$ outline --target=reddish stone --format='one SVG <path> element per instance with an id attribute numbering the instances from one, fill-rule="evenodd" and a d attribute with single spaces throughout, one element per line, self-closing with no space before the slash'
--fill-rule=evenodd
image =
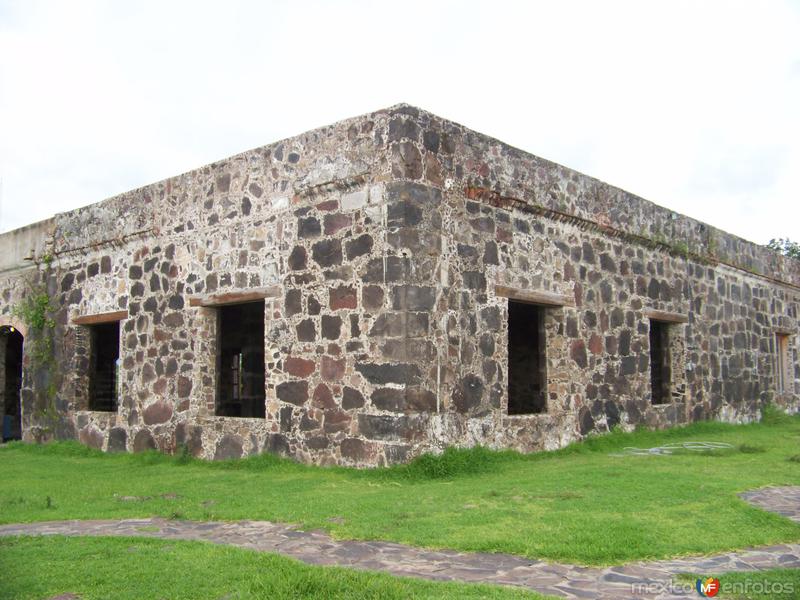
<path id="1" fill-rule="evenodd" d="M 96 429 L 90 426 L 88 426 L 80 430 L 79 437 L 80 442 L 90 447 L 97 449 L 101 449 L 102 447 L 104 437 L 102 433 Z"/>
<path id="2" fill-rule="evenodd" d="M 441 166 L 435 154 L 429 153 L 425 157 L 425 174 L 428 181 L 437 186 L 441 186 L 444 182 L 443 180 Z"/>
<path id="3" fill-rule="evenodd" d="M 369 461 L 374 455 L 374 450 L 371 443 L 369 444 L 362 440 L 357 438 L 347 438 L 341 442 L 341 454 L 343 458 L 358 462 L 362 462 Z"/>
<path id="4" fill-rule="evenodd" d="M 313 393 L 312 402 L 315 407 L 326 409 L 331 409 L 335 407 L 335 403 L 333 395 L 329 387 L 323 383 L 319 383 L 316 387 Z"/>
<path id="5" fill-rule="evenodd" d="M 284 370 L 291 375 L 302 378 L 309 377 L 316 369 L 315 361 L 296 357 L 288 357 L 285 361 L 284 366 Z"/>
<path id="6" fill-rule="evenodd" d="M 571 345 L 571 349 L 570 353 L 573 360 L 577 363 L 579 367 L 586 368 L 587 364 L 588 364 L 585 344 L 583 340 L 574 340 Z"/>
<path id="7" fill-rule="evenodd" d="M 575 299 L 576 307 L 580 308 L 582 306 L 583 294 L 583 290 L 582 286 L 579 282 L 575 282 L 573 291 Z"/>
<path id="8" fill-rule="evenodd" d="M 593 354 L 598 355 L 602 354 L 603 350 L 603 341 L 602 337 L 594 333 L 589 340 L 589 349 Z"/>
<path id="9" fill-rule="evenodd" d="M 172 406 L 163 400 L 159 400 L 146 407 L 143 413 L 143 417 L 145 424 L 150 425 L 164 423 L 171 419 L 173 411 Z"/>
<path id="10" fill-rule="evenodd" d="M 322 202 L 316 205 L 316 208 L 320 211 L 326 211 L 324 212 L 335 210 L 338 208 L 338 200 L 327 200 L 329 201 Z"/>
<path id="11" fill-rule="evenodd" d="M 327 433 L 332 433 L 348 430 L 352 419 L 348 413 L 338 410 L 325 412 L 323 429 Z"/>
<path id="12" fill-rule="evenodd" d="M 158 395 L 162 395 L 165 393 L 167 385 L 167 379 L 163 378 L 159 378 L 153 386 L 152 390 L 154 394 Z"/>
<path id="13" fill-rule="evenodd" d="M 323 380 L 332 381 L 338 381 L 343 378 L 345 370 L 345 359 L 341 359 L 337 360 L 328 356 L 323 356 L 321 360 L 321 372 Z"/>
<path id="14" fill-rule="evenodd" d="M 324 216 L 324 231 L 325 235 L 333 235 L 342 229 L 348 227 L 352 224 L 352 216 L 339 213 L 335 213 Z"/>
<path id="15" fill-rule="evenodd" d="M 192 388 L 192 381 L 188 378 L 184 376 L 179 376 L 177 384 L 177 392 L 179 398 L 187 398 L 190 396 Z"/>
<path id="16" fill-rule="evenodd" d="M 511 243 L 513 240 L 513 235 L 511 231 L 507 229 L 503 228 L 497 228 L 496 233 L 496 240 L 500 242 Z"/>
<path id="17" fill-rule="evenodd" d="M 357 294 L 355 288 L 351 286 L 342 286 L 330 290 L 330 307 L 332 310 L 347 309 L 355 309 L 357 306 Z"/>
<path id="18" fill-rule="evenodd" d="M 145 451 L 147 450 L 156 449 L 155 441 L 149 431 L 145 429 L 138 431 L 135 437 L 133 446 L 136 453 Z"/>

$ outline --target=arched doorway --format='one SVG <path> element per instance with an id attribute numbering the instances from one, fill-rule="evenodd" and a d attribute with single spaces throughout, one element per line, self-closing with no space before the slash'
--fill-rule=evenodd
<path id="1" fill-rule="evenodd" d="M 3 386 L 0 390 L 2 394 L 2 440 L 5 441 L 21 439 L 21 409 L 20 394 L 22 379 L 23 336 L 14 326 L 0 326 L 0 355 L 3 359 L 0 365 Z"/>

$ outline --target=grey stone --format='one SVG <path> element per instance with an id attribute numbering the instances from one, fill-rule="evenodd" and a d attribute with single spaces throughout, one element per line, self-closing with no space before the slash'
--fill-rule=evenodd
<path id="1" fill-rule="evenodd" d="M 226 460 L 239 458 L 242 456 L 243 448 L 243 441 L 240 436 L 233 434 L 225 434 L 217 444 L 214 455 L 214 460 Z"/>
<path id="2" fill-rule="evenodd" d="M 342 254 L 341 241 L 338 239 L 328 239 L 315 243 L 312 247 L 312 258 L 320 267 L 329 267 L 341 264 L 342 260 Z"/>
<path id="3" fill-rule="evenodd" d="M 403 363 L 397 364 L 356 363 L 355 370 L 362 374 L 367 381 L 373 384 L 383 385 L 391 383 L 412 385 L 418 383 L 420 379 L 420 374 L 419 369 L 416 365 Z"/>
<path id="4" fill-rule="evenodd" d="M 304 404 L 308 399 L 308 381 L 290 381 L 281 383 L 276 386 L 276 395 L 279 400 L 300 406 Z"/>

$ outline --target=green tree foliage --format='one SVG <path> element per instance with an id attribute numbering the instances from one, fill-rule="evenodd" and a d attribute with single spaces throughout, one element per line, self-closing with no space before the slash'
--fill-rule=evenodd
<path id="1" fill-rule="evenodd" d="M 800 259 L 800 243 L 795 242 L 787 238 L 773 238 L 768 242 L 767 247 L 789 257 Z"/>

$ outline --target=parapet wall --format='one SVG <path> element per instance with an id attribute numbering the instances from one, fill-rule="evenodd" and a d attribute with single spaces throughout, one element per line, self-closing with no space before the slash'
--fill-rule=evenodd
<path id="1" fill-rule="evenodd" d="M 33 266 L 33 258 L 44 255 L 47 251 L 47 245 L 51 243 L 54 226 L 54 219 L 50 218 L 0 235 L 0 273 L 28 268 Z"/>

